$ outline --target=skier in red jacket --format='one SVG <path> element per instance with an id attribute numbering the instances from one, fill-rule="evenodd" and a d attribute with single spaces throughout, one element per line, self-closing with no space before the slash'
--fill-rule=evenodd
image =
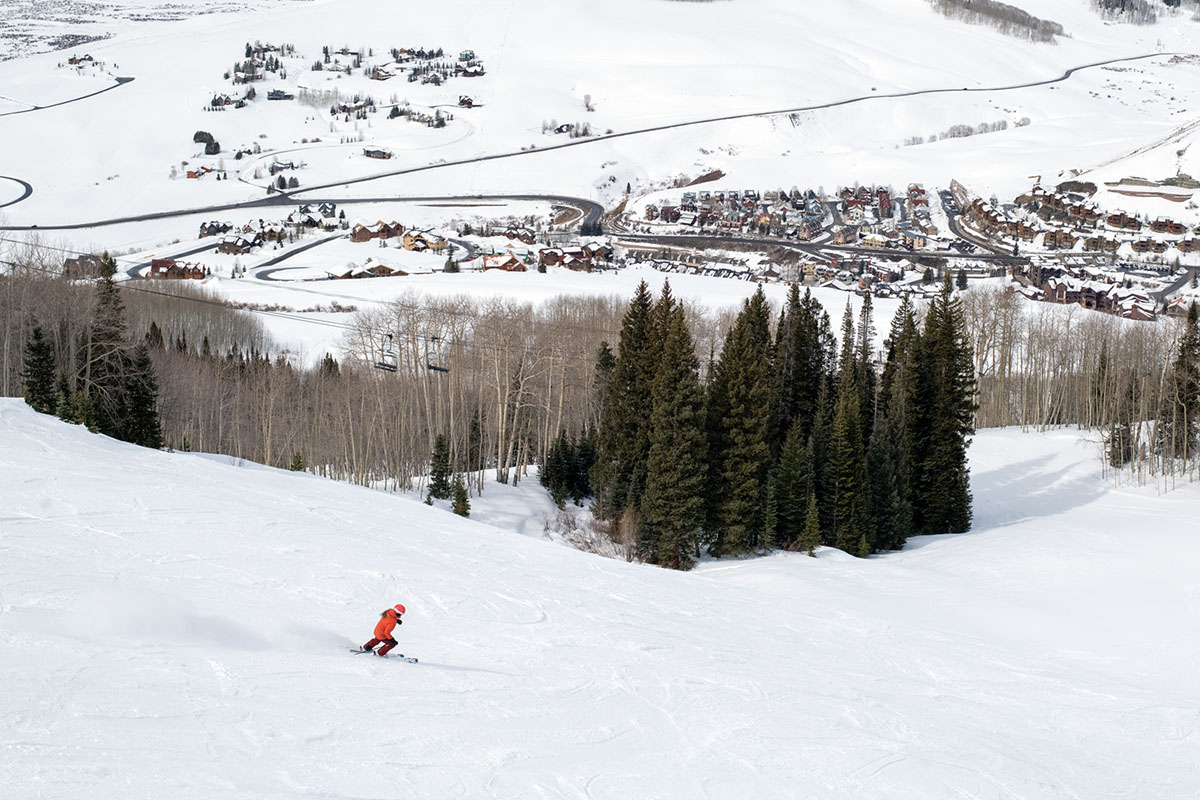
<path id="1" fill-rule="evenodd" d="M 401 617 L 405 612 L 405 607 L 401 604 L 396 604 L 395 606 L 382 612 L 379 621 L 374 630 L 374 637 L 370 641 L 363 645 L 362 649 L 367 652 L 373 652 L 379 656 L 384 656 L 399 643 L 392 635 L 394 628 L 402 623 Z M 377 651 L 373 649 L 380 644 L 385 645 Z"/>

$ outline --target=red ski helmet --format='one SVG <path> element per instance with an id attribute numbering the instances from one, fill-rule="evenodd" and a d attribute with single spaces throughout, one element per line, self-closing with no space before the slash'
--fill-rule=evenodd
<path id="1" fill-rule="evenodd" d="M 395 604 L 394 609 L 398 615 L 403 615 L 406 611 L 405 607 L 401 604 Z"/>

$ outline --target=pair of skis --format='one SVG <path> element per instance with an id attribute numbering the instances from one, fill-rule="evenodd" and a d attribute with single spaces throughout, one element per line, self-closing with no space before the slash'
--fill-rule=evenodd
<path id="1" fill-rule="evenodd" d="M 408 657 L 402 654 L 387 654 L 380 657 L 416 664 L 414 663 L 418 663 L 418 659 L 414 657 Z M 374 651 L 361 648 L 350 648 L 350 653 L 355 654 L 374 653 Z M 374 654 L 379 658 L 378 654 Z"/>

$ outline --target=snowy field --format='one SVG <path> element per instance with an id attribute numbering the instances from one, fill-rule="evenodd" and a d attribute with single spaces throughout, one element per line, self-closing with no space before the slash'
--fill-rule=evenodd
<path id="1" fill-rule="evenodd" d="M 550 507 L 533 483 L 489 488 L 467 521 L 418 501 L 223 458 L 140 450 L 33 413 L 17 400 L 0 401 L 0 661 L 0 781 L 6 797 L 507 798 L 982 798 L 1195 798 L 1200 791 L 1200 583 L 1200 527 L 1195 486 L 1160 497 L 1151 490 L 1110 487 L 1100 479 L 1096 447 L 1070 433 L 981 432 L 970 450 L 977 523 L 969 535 L 915 538 L 905 551 L 858 560 L 837 552 L 706 563 L 686 574 L 606 560 L 539 539 L 535 520 Z M 367 639 L 380 609 L 399 601 L 409 608 L 397 650 L 421 658 L 418 665 L 351 655 L 346 649 Z"/>
<path id="2" fill-rule="evenodd" d="M 737 309 L 761 287 L 775 308 L 781 308 L 791 289 L 783 284 L 760 285 L 752 282 L 703 276 L 662 273 L 644 265 L 597 273 L 581 273 L 558 267 L 510 273 L 502 271 L 420 274 L 398 277 L 310 282 L 235 280 L 206 280 L 202 285 L 224 298 L 263 306 L 278 305 L 301 310 L 335 302 L 366 312 L 398 299 L 467 297 L 481 303 L 496 298 L 538 306 L 561 296 L 613 298 L 626 305 L 643 280 L 656 296 L 668 280 L 673 294 L 700 309 L 716 314 Z M 290 348 L 304 363 L 316 363 L 327 353 L 344 353 L 344 337 L 353 324 L 353 315 L 306 312 L 258 316 L 274 339 Z M 848 302 L 856 315 L 861 307 L 862 297 L 833 289 L 812 287 L 813 295 L 829 313 L 832 326 L 837 329 Z M 873 302 L 877 346 L 881 346 L 900 300 L 880 297 Z M 367 255 L 390 253 L 369 245 L 361 245 Z M 612 330 L 612 344 L 617 342 L 620 330 Z"/>
<path id="3" fill-rule="evenodd" d="M 604 5 L 566 0 L 549 13 L 538 3 L 481 4 L 464 0 L 400 6 L 357 1 L 296 3 L 268 0 L 205 7 L 202 13 L 142 0 L 124 7 L 88 6 L 89 15 L 108 18 L 104 41 L 0 62 L 0 112 L 61 103 L 123 77 L 134 80 L 99 96 L 0 118 L 0 174 L 20 176 L 35 186 L 34 196 L 5 210 L 11 225 L 46 225 L 258 199 L 268 178 L 253 177 L 265 158 L 234 160 L 235 150 L 253 148 L 307 165 L 296 172 L 302 186 L 535 148 L 519 158 L 473 163 L 356 185 L 341 191 L 347 196 L 537 192 L 588 196 L 615 206 L 628 182 L 639 197 L 672 179 L 722 169 L 735 186 L 833 186 L 860 181 L 942 185 L 955 176 L 983 195 L 1010 197 L 1039 175 L 1048 180 L 1113 161 L 1170 135 L 1192 120 L 1200 95 L 1199 66 L 1166 54 L 1196 52 L 1200 27 L 1183 14 L 1146 27 L 1107 24 L 1088 8 L 1088 0 L 1041 0 L 1032 11 L 1063 24 L 1069 35 L 1052 44 L 1035 44 L 939 16 L 925 0 L 868 0 L 816 5 L 777 0 L 741 0 L 735 3 L 683 3 L 616 0 Z M 389 48 L 419 46 L 475 51 L 488 72 L 481 78 L 453 78 L 441 86 L 311 69 L 326 46 L 366 52 L 365 66 L 387 64 Z M 422 110 L 448 107 L 455 117 L 445 128 L 431 129 L 380 113 L 363 120 L 330 119 L 329 103 L 264 100 L 271 88 L 371 95 L 380 104 L 405 103 Z M 253 41 L 295 45 L 295 56 L 284 58 L 287 74 L 255 83 L 259 96 L 242 109 L 205 111 L 214 93 L 243 93 L 225 76 Z M 625 133 L 668 124 L 854 100 L 864 101 L 833 108 L 699 125 L 539 152 L 568 140 L 543 130 L 545 122 L 588 123 L 594 132 Z M 1158 52 L 1158 58 L 1080 72 L 1065 82 L 1019 90 L 1004 87 L 1057 78 L 1070 67 Z M 1008 122 L 1008 130 L 905 147 L 914 136 L 929 140 L 953 125 Z M 227 168 L 231 181 L 169 179 L 184 163 Z M 205 157 L 191 139 L 197 129 L 210 131 L 222 145 L 222 154 Z M 396 158 L 382 162 L 362 157 L 360 144 L 391 148 Z M 70 35 L 85 24 L 79 16 L 47 23 Z M 86 52 L 102 63 L 82 71 L 64 62 Z M 932 89 L 948 93 L 889 99 L 885 95 Z M 472 109 L 456 108 L 463 92 L 482 105 Z M 54 152 L 57 159 L 21 158 L 35 152 Z M 1180 166 L 1196 174 L 1191 153 Z"/>

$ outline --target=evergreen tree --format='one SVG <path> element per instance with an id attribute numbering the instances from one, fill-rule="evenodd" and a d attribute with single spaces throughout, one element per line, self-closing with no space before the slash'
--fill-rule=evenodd
<path id="1" fill-rule="evenodd" d="M 833 391 L 828 381 L 823 381 L 809 439 L 805 451 L 805 464 L 817 502 L 823 544 L 834 546 L 834 501 L 836 494 L 831 466 L 832 437 L 834 412 L 833 403 Z"/>
<path id="2" fill-rule="evenodd" d="M 815 558 L 815 549 L 821 542 L 820 518 L 815 493 L 810 492 L 808 498 L 804 525 L 801 536 L 798 541 L 799 549 L 810 556 Z"/>
<path id="3" fill-rule="evenodd" d="M 592 419 L 599 421 L 603 419 L 615 374 L 616 358 L 607 341 L 602 341 L 596 352 L 593 382 L 593 397 L 597 400 Z"/>
<path id="4" fill-rule="evenodd" d="M 847 552 L 858 554 L 861 540 L 874 541 L 874 528 L 870 506 L 870 493 L 868 471 L 862 442 L 859 388 L 853 380 L 847 380 L 839 389 L 833 425 L 830 453 L 830 472 L 833 484 L 834 519 L 833 532 L 835 546 Z M 853 374 L 853 366 L 846 371 Z"/>
<path id="5" fill-rule="evenodd" d="M 652 402 L 651 389 L 656 366 L 651 359 L 653 330 L 653 305 L 649 288 L 643 280 L 639 285 L 624 317 L 618 351 L 613 367 L 598 435 L 598 455 L 591 479 L 597 498 L 595 512 L 604 519 L 619 519 L 627 509 L 639 508 L 646 475 L 646 460 L 649 447 L 648 428 Z"/>
<path id="6" fill-rule="evenodd" d="M 876 547 L 882 550 L 901 550 L 911 532 L 912 520 L 912 510 L 906 485 L 903 481 L 901 473 L 901 456 L 902 440 L 897 419 L 881 414 L 872 438 L 868 459 L 874 515 L 876 523 Z"/>
<path id="7" fill-rule="evenodd" d="M 820 330 L 822 310 L 809 291 L 801 299 L 798 286 L 793 283 L 777 330 L 773 372 L 776 388 L 776 418 L 773 422 L 773 438 L 777 440 L 776 448 L 780 447 L 791 429 L 793 421 L 800 419 L 802 440 L 806 438 L 815 409 L 817 396 L 826 367 L 821 346 Z"/>
<path id="8" fill-rule="evenodd" d="M 779 523 L 777 489 L 777 481 L 773 475 L 768 474 L 764 495 L 764 501 L 762 531 L 760 538 L 760 548 L 764 556 L 779 545 Z"/>
<path id="9" fill-rule="evenodd" d="M 754 296 L 747 301 L 727 337 L 715 371 L 710 412 L 714 424 L 715 446 L 709 455 L 710 490 L 716 514 L 712 525 L 717 534 L 712 550 L 719 555 L 742 554 L 762 545 L 766 483 L 771 463 L 769 438 L 772 414 L 770 402 L 773 395 L 769 365 L 773 344 L 769 328 L 769 307 L 760 286 Z"/>
<path id="10" fill-rule="evenodd" d="M 840 357 L 838 362 L 837 393 L 829 454 L 829 470 L 832 481 L 833 523 L 834 545 L 850 553 L 859 553 L 863 539 L 872 545 L 875 537 L 873 515 L 870 506 L 870 486 L 866 457 L 864 426 L 865 415 L 862 406 L 867 376 L 862 363 L 863 346 L 856 337 L 852 309 L 848 300 L 843 320 Z"/>
<path id="11" fill-rule="evenodd" d="M 54 413 L 61 419 L 65 421 L 69 421 L 67 408 L 71 392 L 65 373 L 60 372 L 58 376 L 56 395 L 56 403 Z"/>
<path id="12" fill-rule="evenodd" d="M 864 438 L 864 447 L 868 446 L 871 434 L 875 426 L 877 379 L 874 364 L 874 345 L 875 331 L 873 323 L 873 309 L 871 295 L 863 297 L 863 303 L 860 311 L 856 350 L 856 373 L 855 378 L 860 394 L 861 426 Z"/>
<path id="13" fill-rule="evenodd" d="M 40 413 L 54 413 L 57 405 L 58 391 L 56 384 L 57 367 L 53 344 L 44 337 L 40 326 L 35 325 L 25 348 L 24 368 L 22 373 L 25 389 L 24 397 L 28 405 Z"/>
<path id="14" fill-rule="evenodd" d="M 299 452 L 295 452 L 289 466 L 290 471 L 301 471 L 305 470 L 305 463 L 302 454 Z"/>
<path id="15" fill-rule="evenodd" d="M 468 434 L 466 453 L 467 462 L 466 471 L 473 471 L 482 470 L 485 466 L 483 456 L 483 444 L 482 421 L 480 412 L 477 408 L 472 416 Z"/>
<path id="16" fill-rule="evenodd" d="M 672 323 L 672 318 L 676 309 L 680 307 L 675 300 L 668 280 L 664 282 L 662 291 L 652 311 L 650 334 L 646 357 L 649 365 L 651 389 L 653 393 L 652 383 L 657 375 L 665 343 L 666 334 Z"/>
<path id="17" fill-rule="evenodd" d="M 880 549 L 901 549 L 914 527 L 914 454 L 923 450 L 926 421 L 918 412 L 919 378 L 917 359 L 920 344 L 914 309 L 910 299 L 906 295 L 894 318 L 889 336 L 885 343 L 887 359 L 880 381 L 876 425 L 871 444 L 869 462 Z"/>
<path id="18" fill-rule="evenodd" d="M 817 409 L 817 402 L 822 383 L 827 377 L 829 355 L 827 348 L 831 339 L 828 329 L 828 317 L 807 288 L 802 299 L 798 287 L 793 285 L 790 291 L 777 337 L 774 374 L 777 387 L 777 419 L 775 424 L 776 438 L 781 440 L 789 434 L 794 420 L 799 420 L 801 441 L 806 440 Z"/>
<path id="19" fill-rule="evenodd" d="M 1134 451 L 1134 436 L 1131 423 L 1113 420 L 1106 441 L 1108 462 L 1111 466 L 1119 469 L 1125 466 L 1133 459 Z"/>
<path id="20" fill-rule="evenodd" d="M 116 267 L 106 253 L 101 264 L 102 276 L 97 283 L 95 308 L 81 353 L 83 360 L 81 371 L 82 388 L 88 397 L 100 432 L 123 440 L 128 423 L 129 406 L 126 391 L 131 360 L 127 339 L 127 330 L 122 300 L 112 277 Z"/>
<path id="21" fill-rule="evenodd" d="M 917 471 L 918 484 L 914 509 L 919 507 L 921 524 L 917 532 L 928 533 L 964 532 L 970 528 L 971 500 L 966 452 L 969 436 L 974 432 L 975 380 L 971 348 L 966 338 L 961 303 L 954 295 L 948 275 L 943 281 L 942 289 L 927 313 L 918 360 L 921 388 L 918 402 L 925 404 L 917 413 L 924 417 L 927 431 Z"/>
<path id="22" fill-rule="evenodd" d="M 449 450 L 446 438 L 443 434 L 438 434 L 431 457 L 431 473 L 427 501 L 434 499 L 449 499 L 451 495 L 450 474 L 450 461 Z"/>
<path id="23" fill-rule="evenodd" d="M 919 336 L 914 308 L 910 296 L 906 294 L 893 318 L 889 335 L 884 344 L 886 360 L 883 372 L 880 378 L 878 404 L 885 414 L 891 401 L 893 386 L 897 381 L 911 389 L 914 376 L 916 347 Z"/>
<path id="24" fill-rule="evenodd" d="M 469 517 L 470 504 L 468 494 L 462 474 L 455 472 L 452 484 L 453 501 L 452 508 L 453 512 L 458 515 L 464 517 Z"/>
<path id="25" fill-rule="evenodd" d="M 596 458 L 596 432 L 594 428 L 589 426 L 580 437 L 574 448 L 573 468 L 569 477 L 569 490 L 571 498 L 576 504 L 581 505 L 584 499 L 591 496 L 592 492 L 589 475 Z"/>
<path id="26" fill-rule="evenodd" d="M 157 381 L 146 344 L 130 347 L 123 305 L 113 277 L 116 266 L 106 253 L 101 262 L 101 278 L 97 283 L 95 308 L 80 349 L 81 362 L 78 374 L 80 390 L 86 399 L 73 397 L 67 402 L 69 418 L 89 424 L 88 419 L 102 433 L 143 446 L 158 447 L 162 446 L 162 434 L 157 411 Z"/>
<path id="27" fill-rule="evenodd" d="M 318 369 L 319 375 L 323 378 L 337 378 L 340 374 L 340 366 L 337 360 L 331 354 L 326 353 L 320 362 Z"/>
<path id="28" fill-rule="evenodd" d="M 652 387 L 652 405 L 646 486 L 641 503 L 641 524 L 638 530 L 638 547 L 647 561 L 678 569 L 688 569 L 692 564 L 692 555 L 698 546 L 704 521 L 705 475 L 705 439 L 702 391 L 698 374 L 699 366 L 682 308 L 675 305 L 665 323 L 665 335 L 662 343 L 659 368 Z"/>
<path id="29" fill-rule="evenodd" d="M 541 471 L 540 482 L 549 492 L 555 504 L 561 508 L 565 503 L 570 493 L 570 476 L 572 457 L 571 452 L 572 448 L 564 428 L 559 434 L 549 448 Z"/>
<path id="30" fill-rule="evenodd" d="M 1189 307 L 1163 400 L 1163 408 L 1156 427 L 1159 451 L 1175 458 L 1190 458 L 1196 454 L 1200 429 L 1200 327 L 1197 304 L 1193 302 Z"/>
<path id="31" fill-rule="evenodd" d="M 163 446 L 162 430 L 157 408 L 158 392 L 158 384 L 147 346 L 142 344 L 135 349 L 127 375 L 125 393 L 128 410 L 128 421 L 124 436 L 125 440 L 138 445 L 157 449 Z"/>
<path id="32" fill-rule="evenodd" d="M 792 547 L 799 539 L 805 526 L 808 496 L 813 493 L 811 466 L 807 457 L 807 431 L 811 426 L 798 416 L 793 421 L 784 441 L 776 474 L 775 487 L 776 541 Z"/>
<path id="33" fill-rule="evenodd" d="M 60 419 L 76 424 L 84 425 L 88 430 L 95 432 L 99 430 L 95 410 L 87 393 L 81 390 L 73 389 L 68 394 L 60 395 L 60 401 L 57 413 Z"/>
<path id="34" fill-rule="evenodd" d="M 145 341 L 148 347 L 155 349 L 162 349 L 164 346 L 164 338 L 160 328 L 155 321 L 152 321 L 146 334 Z"/>

